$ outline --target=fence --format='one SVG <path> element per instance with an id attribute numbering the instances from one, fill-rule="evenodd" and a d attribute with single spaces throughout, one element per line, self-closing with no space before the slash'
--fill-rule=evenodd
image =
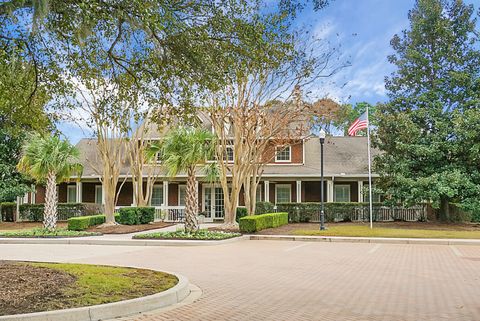
<path id="1" fill-rule="evenodd" d="M 380 203 L 374 203 L 372 217 L 373 221 L 393 221 L 397 220 L 406 221 L 425 221 L 427 218 L 427 210 L 425 205 L 419 205 L 410 207 L 394 206 L 392 207 L 384 206 Z M 347 221 L 369 221 L 370 217 L 370 212 L 368 203 L 325 203 L 324 208 L 325 220 L 330 222 Z M 276 206 L 276 211 L 289 213 L 289 218 L 290 222 L 320 222 L 320 203 L 283 203 Z"/>
<path id="2" fill-rule="evenodd" d="M 185 206 L 155 206 L 155 214 L 154 221 L 177 222 L 183 222 L 185 217 Z M 115 208 L 115 212 L 118 212 L 119 209 L 126 206 L 118 206 Z"/>
<path id="3" fill-rule="evenodd" d="M 57 208 L 57 221 L 65 221 L 69 218 L 74 217 L 102 214 L 102 206 L 97 204 L 91 203 L 58 203 Z M 19 206 L 19 217 L 21 221 L 43 221 L 44 204 L 23 204 Z"/>

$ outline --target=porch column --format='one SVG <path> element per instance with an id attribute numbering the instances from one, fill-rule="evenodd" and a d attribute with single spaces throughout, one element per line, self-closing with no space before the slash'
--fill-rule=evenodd
<path id="1" fill-rule="evenodd" d="M 333 180 L 327 180 L 327 202 L 333 202 L 334 200 L 334 184 Z"/>
<path id="2" fill-rule="evenodd" d="M 102 205 L 105 205 L 105 190 L 103 182 L 102 185 Z"/>
<path id="3" fill-rule="evenodd" d="M 296 201 L 297 203 L 301 203 L 301 198 L 302 200 L 301 195 L 302 197 L 301 192 L 301 187 L 302 181 L 296 181 Z"/>
<path id="4" fill-rule="evenodd" d="M 265 202 L 269 202 L 269 181 L 264 181 L 264 191 L 265 195 L 264 200 Z"/>
<path id="5" fill-rule="evenodd" d="M 21 197 L 19 196 L 17 196 L 16 208 L 15 221 L 16 222 L 20 222 L 20 212 L 19 208 L 21 201 Z"/>
<path id="6" fill-rule="evenodd" d="M 33 183 L 31 186 L 33 190 L 31 193 L 31 204 L 35 204 L 36 192 L 36 187 Z"/>
<path id="7" fill-rule="evenodd" d="M 359 181 L 357 182 L 358 184 L 358 202 L 363 202 L 363 181 Z"/>
<path id="8" fill-rule="evenodd" d="M 169 183 L 167 180 L 164 180 L 163 183 L 163 203 L 166 208 L 168 205 L 169 189 L 168 191 Z"/>
<path id="9" fill-rule="evenodd" d="M 132 180 L 132 202 L 131 206 L 135 207 L 136 205 L 137 207 L 136 192 L 136 188 L 135 183 L 134 185 Z M 143 189 L 143 186 L 142 187 Z"/>
<path id="10" fill-rule="evenodd" d="M 76 182 L 76 202 L 78 203 L 82 203 L 83 200 L 81 199 L 83 198 L 82 191 L 82 182 Z"/>

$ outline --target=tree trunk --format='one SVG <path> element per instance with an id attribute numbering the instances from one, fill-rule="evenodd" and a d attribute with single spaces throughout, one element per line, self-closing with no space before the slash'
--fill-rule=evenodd
<path id="1" fill-rule="evenodd" d="M 450 217 L 449 198 L 445 196 L 442 196 L 440 202 L 439 219 L 442 221 L 450 221 L 451 217 Z"/>
<path id="2" fill-rule="evenodd" d="M 47 176 L 46 193 L 45 200 L 44 217 L 43 224 L 45 229 L 52 230 L 56 230 L 57 216 L 57 202 L 56 179 L 56 173 L 51 171 Z"/>
<path id="3" fill-rule="evenodd" d="M 198 193 L 195 174 L 195 167 L 190 167 L 187 172 L 188 172 L 186 191 L 185 224 L 185 232 L 188 233 L 196 232 L 199 229 L 197 216 L 198 212 Z"/>

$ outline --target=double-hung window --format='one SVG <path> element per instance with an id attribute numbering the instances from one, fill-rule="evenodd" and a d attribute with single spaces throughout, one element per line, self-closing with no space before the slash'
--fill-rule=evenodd
<path id="1" fill-rule="evenodd" d="M 76 201 L 76 185 L 67 185 L 67 203 L 75 203 Z"/>
<path id="2" fill-rule="evenodd" d="M 287 145 L 288 146 L 277 146 L 276 149 L 275 158 L 276 162 L 290 162 L 291 160 L 291 146 Z"/>
<path id="3" fill-rule="evenodd" d="M 151 202 L 151 206 L 161 206 L 163 203 L 164 205 L 163 192 L 163 185 L 154 185 L 152 192 Z"/>
<path id="4" fill-rule="evenodd" d="M 336 184 L 334 187 L 334 201 L 337 202 L 350 202 L 350 185 L 346 184 Z"/>
<path id="5" fill-rule="evenodd" d="M 277 184 L 275 185 L 276 191 L 276 203 L 287 203 L 291 202 L 291 185 L 289 184 Z"/>

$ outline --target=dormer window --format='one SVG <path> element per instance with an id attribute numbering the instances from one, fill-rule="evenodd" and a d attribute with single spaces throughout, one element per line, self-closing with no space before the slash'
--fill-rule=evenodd
<path id="1" fill-rule="evenodd" d="M 276 159 L 275 157 L 276 162 L 291 162 L 291 146 L 287 145 L 288 146 L 277 146 L 276 149 Z"/>

